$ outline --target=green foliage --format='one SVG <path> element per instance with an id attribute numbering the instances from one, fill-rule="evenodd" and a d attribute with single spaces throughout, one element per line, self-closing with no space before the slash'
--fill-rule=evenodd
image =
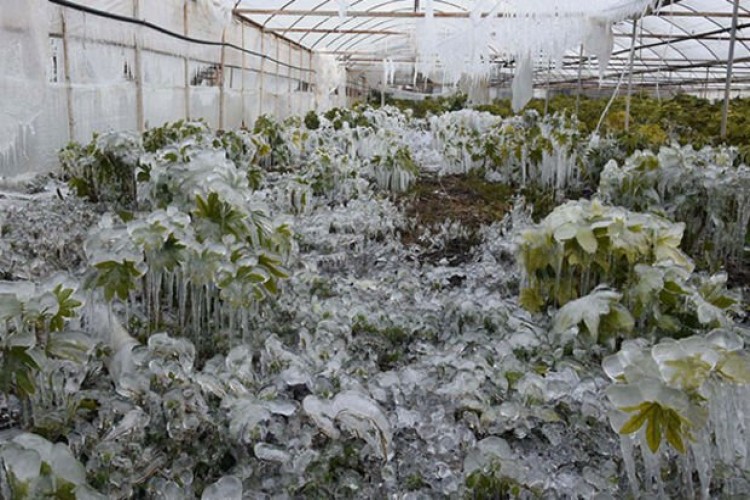
<path id="1" fill-rule="evenodd" d="M 386 100 L 386 105 L 391 105 L 406 113 L 410 112 L 414 118 L 425 118 L 431 115 L 439 115 L 448 112 L 458 111 L 467 108 L 468 95 L 464 93 L 459 92 L 449 96 L 437 96 L 439 97 L 427 96 L 421 100 L 403 100 L 388 98 Z"/>
<path id="2" fill-rule="evenodd" d="M 310 110 L 304 117 L 304 124 L 308 130 L 317 130 L 320 126 L 320 121 L 318 115 L 314 110 Z"/>
<path id="3" fill-rule="evenodd" d="M 468 500 L 488 500 L 522 498 L 541 498 L 540 492 L 502 474 L 500 465 L 496 464 L 484 469 L 479 469 L 473 472 L 466 477 L 465 484 L 467 490 L 464 497 Z"/>
<path id="4" fill-rule="evenodd" d="M 93 267 L 96 271 L 90 286 L 103 289 L 105 300 L 111 301 L 116 297 L 123 301 L 127 299 L 131 291 L 136 290 L 138 283 L 138 279 L 142 276 L 142 272 L 137 269 L 134 261 L 128 260 L 124 260 L 120 262 L 114 261 L 108 261 L 96 263 Z"/>
<path id="5" fill-rule="evenodd" d="M 678 452 L 685 453 L 686 449 L 685 443 L 689 437 L 689 422 L 685 421 L 674 409 L 662 407 L 658 402 L 644 402 L 637 406 L 620 408 L 623 412 L 635 414 L 623 426 L 619 431 L 620 434 L 631 434 L 637 432 L 645 425 L 646 429 L 645 433 L 646 441 L 652 453 L 657 453 L 662 441 L 662 436 L 666 437 L 667 442 Z"/>
<path id="6" fill-rule="evenodd" d="M 143 146 L 146 152 L 153 153 L 165 148 L 170 145 L 179 144 L 189 139 L 196 139 L 209 130 L 207 124 L 201 120 L 195 121 L 179 120 L 172 123 L 166 123 L 162 126 L 148 129 L 143 134 Z"/>
<path id="7" fill-rule="evenodd" d="M 124 134 L 107 133 L 95 136 L 87 146 L 72 142 L 58 154 L 63 172 L 67 176 L 69 184 L 77 195 L 96 203 L 101 202 L 127 208 L 134 207 L 137 201 L 136 172 L 139 166 L 139 158 L 142 147 L 140 138 Z"/>
<path id="8" fill-rule="evenodd" d="M 262 154 L 262 158 L 266 161 L 269 166 L 284 166 L 288 165 L 292 157 L 292 153 L 284 136 L 284 131 L 283 126 L 267 115 L 261 115 L 256 121 L 254 127 L 253 132 L 262 139 L 263 143 L 268 147 L 268 151 L 258 151 L 267 154 Z"/>
<path id="9" fill-rule="evenodd" d="M 744 148 L 747 152 L 750 138 L 750 98 L 735 98 L 730 103 L 727 139 L 723 142 L 719 136 L 721 120 L 722 101 L 712 101 L 686 94 L 679 94 L 669 99 L 657 99 L 644 94 L 637 94 L 631 98 L 631 110 L 630 131 L 624 131 L 626 99 L 623 95 L 615 99 L 608 114 L 605 118 L 601 132 L 603 136 L 612 137 L 624 146 L 627 155 L 642 149 L 654 150 L 673 141 L 682 145 L 691 144 L 697 148 L 709 145 L 725 144 Z M 580 99 L 577 117 L 580 122 L 582 134 L 591 134 L 595 129 L 610 98 L 589 98 L 583 95 Z M 564 112 L 571 114 L 576 113 L 576 96 L 556 95 L 551 98 L 547 107 L 549 114 Z M 504 116 L 510 116 L 508 100 L 500 100 L 480 109 Z M 542 113 L 545 108 L 544 100 L 535 99 L 525 107 Z"/>
<path id="10" fill-rule="evenodd" d="M 88 348 L 80 339 L 63 332 L 69 319 L 74 318 L 82 304 L 74 295 L 76 290 L 55 279 L 50 282 L 39 285 L 22 282 L 15 282 L 7 286 L 5 292 L 0 294 L 0 391 L 6 394 L 15 394 L 23 398 L 27 398 L 36 392 L 36 374 L 41 368 L 39 362 L 46 357 L 66 359 L 77 361 L 80 354 Z"/>
<path id="11" fill-rule="evenodd" d="M 0 370 L 0 390 L 5 394 L 9 394 L 14 393 L 24 398 L 28 397 L 36 392 L 34 378 L 36 373 L 40 368 L 36 361 L 28 354 L 30 348 L 26 346 L 11 346 L 3 349 Z"/>

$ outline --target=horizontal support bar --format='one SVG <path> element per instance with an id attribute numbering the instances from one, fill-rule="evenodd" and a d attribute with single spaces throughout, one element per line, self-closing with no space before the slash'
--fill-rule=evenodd
<path id="1" fill-rule="evenodd" d="M 266 32 L 273 33 L 302 33 L 325 34 L 339 34 L 362 35 L 409 35 L 409 33 L 396 31 L 384 30 L 349 29 L 332 29 L 310 28 L 274 28 L 272 29 L 266 29 Z"/>
<path id="2" fill-rule="evenodd" d="M 322 17 L 339 18 L 339 12 L 331 10 L 289 9 L 269 9 L 237 8 L 234 12 L 241 15 L 274 16 Z M 347 11 L 345 17 L 352 18 L 364 17 L 373 18 L 422 18 L 426 16 L 424 12 L 402 11 Z M 702 17 L 731 18 L 733 13 L 721 12 L 697 12 L 675 11 L 661 11 L 652 15 L 667 17 Z M 471 14 L 467 11 L 462 12 L 434 12 L 434 18 L 469 18 Z M 557 13 L 525 15 L 523 17 L 566 17 Z M 497 17 L 516 17 L 515 13 L 496 13 Z M 740 14 L 740 17 L 750 17 L 750 13 Z M 482 13 L 480 17 L 488 17 L 491 13 Z"/>

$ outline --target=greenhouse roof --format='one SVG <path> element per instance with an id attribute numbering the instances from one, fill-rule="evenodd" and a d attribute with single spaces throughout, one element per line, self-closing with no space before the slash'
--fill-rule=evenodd
<path id="1" fill-rule="evenodd" d="M 725 85 L 735 0 L 663 0 L 657 3 L 641 0 L 602 0 L 595 2 L 552 0 L 513 0 L 477 2 L 465 0 L 283 0 L 265 0 L 261 3 L 249 0 L 239 0 L 235 12 L 271 31 L 316 51 L 333 55 L 351 69 L 377 70 L 385 57 L 392 60 L 393 64 L 410 67 L 420 60 L 419 47 L 424 41 L 425 20 L 434 8 L 434 21 L 453 36 L 473 37 L 486 18 L 493 18 L 488 46 L 490 58 L 494 64 L 493 79 L 500 84 L 513 78 L 516 55 L 504 46 L 503 37 L 493 37 L 501 19 L 512 24 L 522 20 L 522 32 L 514 35 L 513 42 L 535 30 L 544 37 L 577 29 L 576 25 L 566 23 L 566 17 L 582 14 L 592 17 L 609 17 L 613 22 L 614 46 L 609 64 L 601 74 L 597 57 L 581 51 L 581 41 L 567 47 L 562 57 L 537 57 L 534 79 L 537 85 L 576 86 L 580 77 L 582 85 L 598 85 L 600 77 L 604 84 L 615 85 L 629 66 L 635 19 L 633 83 L 637 85 L 679 86 L 689 91 Z M 739 0 L 733 83 L 734 88 L 750 88 L 750 0 Z M 566 36 L 566 42 L 573 42 L 575 37 Z M 621 16 L 607 16 L 617 10 Z M 637 14 L 627 12 L 633 5 Z M 507 30 L 504 35 L 513 35 L 513 30 Z"/>

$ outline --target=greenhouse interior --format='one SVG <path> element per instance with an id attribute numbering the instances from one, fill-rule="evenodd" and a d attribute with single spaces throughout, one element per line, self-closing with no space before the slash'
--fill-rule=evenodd
<path id="1" fill-rule="evenodd" d="M 750 331 L 750 0 L 0 0 L 0 499 L 268 499 L 750 499 Z"/>

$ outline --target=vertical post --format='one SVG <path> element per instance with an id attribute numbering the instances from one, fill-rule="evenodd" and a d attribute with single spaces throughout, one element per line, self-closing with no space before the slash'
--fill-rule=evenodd
<path id="1" fill-rule="evenodd" d="M 225 63 L 226 55 L 226 28 L 224 28 L 222 32 L 222 43 L 220 63 L 219 76 L 218 82 L 219 86 L 219 129 L 225 129 L 225 72 L 226 67 Z"/>
<path id="2" fill-rule="evenodd" d="M 544 115 L 546 116 L 548 115 L 550 95 L 550 78 L 551 70 L 549 60 L 548 63 L 547 72 L 546 85 L 545 100 Z"/>
<path id="3" fill-rule="evenodd" d="M 241 46 L 243 50 L 241 57 L 242 57 L 241 64 L 241 113 L 241 127 L 245 128 L 247 127 L 246 120 L 246 98 L 245 94 L 246 78 L 247 69 L 246 66 L 246 39 L 245 34 L 246 26 L 242 21 L 240 24 L 241 34 Z"/>
<path id="4" fill-rule="evenodd" d="M 709 80 L 710 76 L 710 67 L 706 66 L 706 72 L 704 84 L 703 89 L 703 97 L 704 99 L 708 99 Z"/>
<path id="5" fill-rule="evenodd" d="M 134 35 L 135 64 L 134 73 L 136 88 L 136 127 L 139 132 L 143 132 L 145 128 L 145 119 L 144 100 L 143 83 L 142 52 L 139 37 L 140 29 L 136 27 Z M 140 0 L 133 0 L 133 16 L 136 20 L 140 18 Z"/>
<path id="6" fill-rule="evenodd" d="M 630 115 L 632 91 L 633 69 L 634 64 L 635 46 L 637 31 L 637 19 L 633 19 L 633 27 L 631 37 L 631 45 L 629 57 L 629 73 L 626 100 L 625 123 L 625 132 L 629 131 L 630 121 Z"/>
<path id="7" fill-rule="evenodd" d="M 721 138 L 726 139 L 727 132 L 729 105 L 731 88 L 731 82 L 733 75 L 733 68 L 738 20 L 739 0 L 734 0 L 732 23 L 731 31 L 726 80 L 725 85 L 724 102 L 722 114 L 721 131 Z"/>
<path id="8" fill-rule="evenodd" d="M 580 101 L 583 86 L 582 83 L 582 75 L 584 56 L 584 48 L 581 44 L 579 55 L 579 63 L 577 79 L 576 105 L 576 117 L 579 113 Z"/>
<path id="9" fill-rule="evenodd" d="M 266 56 L 265 51 L 265 32 L 261 27 L 261 57 L 260 72 L 259 95 L 259 112 L 258 116 L 263 115 L 264 91 L 265 69 Z"/>
<path id="10" fill-rule="evenodd" d="M 276 48 L 276 52 L 275 59 L 276 57 L 275 83 L 274 89 L 277 93 L 280 87 L 279 82 L 281 74 L 280 61 L 280 47 L 281 43 L 279 38 L 276 38 L 275 41 Z M 274 111 L 276 117 L 279 118 L 281 115 L 279 102 L 279 98 L 278 93 L 275 98 L 276 103 Z"/>
<path id="11" fill-rule="evenodd" d="M 289 65 L 288 68 L 288 112 L 290 117 L 294 112 L 292 101 L 293 97 L 293 91 L 292 82 L 293 78 L 292 69 L 292 47 L 291 43 L 286 42 L 288 43 L 288 59 L 287 61 Z"/>
<path id="12" fill-rule="evenodd" d="M 190 101 L 191 97 L 190 92 L 190 61 L 189 57 L 190 45 L 186 43 L 186 48 L 187 54 L 184 58 L 184 78 L 185 96 L 184 111 L 185 119 L 190 120 Z M 189 12 L 188 1 L 185 0 L 183 10 L 183 33 L 187 38 L 189 35 Z"/>
<path id="13" fill-rule="evenodd" d="M 63 58 L 64 78 L 66 91 L 66 95 L 68 118 L 68 123 L 69 141 L 76 141 L 76 131 L 74 111 L 73 94 L 71 70 L 69 43 L 64 8 L 61 8 L 62 37 L 63 49 Z"/>
<path id="14" fill-rule="evenodd" d="M 312 71 L 307 71 L 308 90 L 311 94 L 308 98 L 312 101 L 311 104 L 310 109 L 315 109 L 316 111 L 318 107 L 316 95 L 317 86 L 317 82 L 313 81 L 313 75 L 314 75 Z M 308 53 L 308 70 L 312 70 L 313 63 L 312 62 L 312 52 L 311 49 Z"/>

